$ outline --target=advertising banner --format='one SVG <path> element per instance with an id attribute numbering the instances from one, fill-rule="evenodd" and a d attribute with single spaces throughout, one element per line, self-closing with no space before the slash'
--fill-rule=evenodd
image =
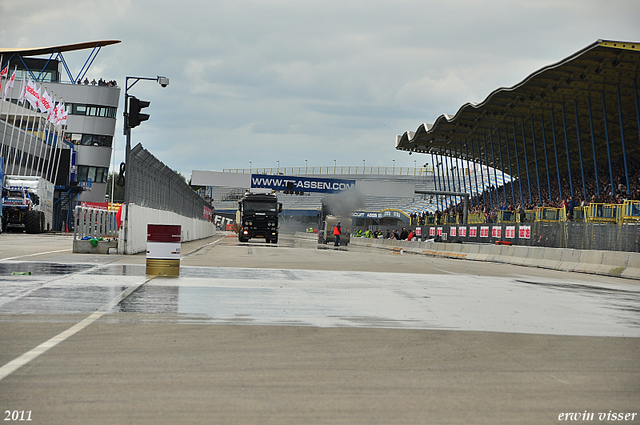
<path id="1" fill-rule="evenodd" d="M 315 178 L 299 176 L 279 176 L 252 174 L 251 179 L 251 188 L 264 188 L 282 191 L 313 192 L 328 193 L 335 193 L 354 189 L 356 184 L 355 180 L 320 178 Z"/>
<path id="2" fill-rule="evenodd" d="M 520 226 L 519 229 L 519 238 L 524 239 L 530 239 L 531 235 L 531 227 L 529 226 Z"/>

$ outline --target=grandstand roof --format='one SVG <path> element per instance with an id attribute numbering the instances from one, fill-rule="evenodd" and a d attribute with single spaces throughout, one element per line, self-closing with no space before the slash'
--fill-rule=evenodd
<path id="1" fill-rule="evenodd" d="M 0 54 L 5 55 L 19 54 L 24 57 L 51 54 L 59 52 L 64 52 L 89 49 L 120 43 L 120 40 L 105 40 L 101 41 L 95 41 L 64 45 L 45 47 L 21 48 L 0 48 Z"/>
<path id="2" fill-rule="evenodd" d="M 640 161 L 639 130 L 640 113 L 638 106 L 637 80 L 640 72 L 640 42 L 626 42 L 599 40 L 558 62 L 538 70 L 513 87 L 495 89 L 482 103 L 465 103 L 453 117 L 445 114 L 438 117 L 433 124 L 421 124 L 415 132 L 409 131 L 396 137 L 396 150 L 452 156 L 480 162 L 480 154 L 484 163 L 509 173 L 516 174 L 516 148 L 522 174 L 524 165 L 523 136 L 525 141 L 529 166 L 535 166 L 533 148 L 535 142 L 539 164 L 544 154 L 543 143 L 549 154 L 548 164 L 551 169 L 557 168 L 553 149 L 557 149 L 558 167 L 561 173 L 567 172 L 567 146 L 572 172 L 579 168 L 579 153 L 590 162 L 593 171 L 593 151 L 600 166 L 607 162 L 607 133 L 609 138 L 612 162 L 622 160 L 622 142 L 624 138 L 627 161 Z M 595 149 L 591 142 L 593 130 Z M 485 156 L 485 138 L 487 145 Z"/>

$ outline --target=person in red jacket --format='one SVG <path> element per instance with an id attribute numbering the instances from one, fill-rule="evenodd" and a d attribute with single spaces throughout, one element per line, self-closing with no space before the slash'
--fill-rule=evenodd
<path id="1" fill-rule="evenodd" d="M 334 237 L 335 235 L 335 242 L 334 246 L 339 246 L 340 242 L 340 236 L 342 233 L 341 225 L 339 221 L 334 227 L 333 232 Z"/>

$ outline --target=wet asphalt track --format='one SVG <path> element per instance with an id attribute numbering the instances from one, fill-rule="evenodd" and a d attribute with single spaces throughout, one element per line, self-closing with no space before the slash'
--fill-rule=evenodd
<path id="1" fill-rule="evenodd" d="M 600 405 L 629 410 L 640 398 L 640 350 L 640 285 L 635 281 L 464 261 L 401 256 L 354 248 L 345 251 L 319 250 L 310 242 L 283 237 L 277 247 L 254 242 L 240 244 L 231 238 L 218 238 L 184 245 L 180 278 L 145 277 L 144 256 L 81 256 L 68 252 L 69 238 L 3 234 L 0 255 L 0 335 L 4 348 L 0 354 L 0 401 L 9 401 L 11 410 L 21 398 L 27 402 L 40 375 L 30 375 L 36 370 L 47 371 L 47 362 L 56 359 L 56 352 L 65 351 L 65 362 L 85 364 L 87 357 L 81 355 L 74 361 L 74 341 L 90 339 L 97 327 L 111 326 L 116 335 L 96 336 L 91 344 L 105 344 L 108 353 L 114 337 L 148 342 L 121 354 L 128 358 L 165 350 L 166 342 L 146 341 L 156 333 L 192 335 L 198 341 L 211 325 L 223 325 L 226 331 L 249 334 L 236 342 L 245 350 L 252 351 L 251 341 L 260 328 L 278 335 L 275 350 L 306 351 L 289 340 L 295 329 L 326 329 L 340 342 L 340 332 L 349 332 L 350 340 L 357 337 L 349 329 L 365 332 L 385 332 L 385 347 L 407 331 L 454 331 L 452 338 L 474 335 L 492 340 L 500 335 L 511 335 L 522 341 L 553 338 L 598 337 L 569 354 L 558 349 L 558 355 L 570 357 L 595 347 L 596 351 L 583 367 L 595 366 L 605 357 L 627 371 L 618 389 L 625 396 Z M 248 407 L 249 417 L 232 409 L 201 423 L 226 423 L 290 423 L 311 422 L 307 412 L 293 402 L 294 412 L 282 416 L 257 403 Z M 412 407 L 389 408 L 390 418 L 399 415 L 408 423 L 442 423 L 443 416 L 435 414 L 436 421 L 422 422 L 424 410 L 435 409 L 426 399 L 422 407 L 409 397 Z M 499 415 L 500 410 L 488 413 L 475 423 L 539 423 L 541 411 L 515 422 L 512 413 L 524 407 L 516 404 Z M 97 414 L 84 401 L 81 407 L 68 400 L 78 412 L 78 422 L 58 409 L 40 407 L 40 413 L 48 411 L 56 420 L 38 423 L 83 423 L 87 416 Z M 339 406 L 326 407 L 316 423 L 340 422 Z M 567 398 L 555 409 L 592 408 L 597 397 L 580 407 L 580 397 Z M 607 354 L 600 352 L 613 337 L 623 345 L 621 351 Z M 372 423 L 363 410 L 343 423 Z M 473 398 L 462 393 L 452 398 L 454 404 L 465 402 L 473 406 Z M 121 416 L 105 410 L 98 417 L 124 423 Z M 163 423 L 162 418 L 148 413 L 138 423 Z M 493 359 L 490 365 L 482 363 L 471 369 L 490 369 L 506 359 Z M 371 410 L 376 397 L 360 401 L 357 407 Z M 357 363 L 363 375 L 376 374 L 370 365 Z M 545 349 L 533 347 L 531 363 L 538 361 Z M 365 340 L 353 344 L 353 350 L 372 350 Z M 469 423 L 467 414 L 462 412 L 449 423 Z M 51 403 L 51 399 L 39 394 L 30 403 Z M 105 403 L 122 407 L 127 401 L 106 399 Z M 249 387 L 260 395 L 260 386 L 253 382 Z M 203 352 L 201 361 L 217 363 Z M 488 340 L 487 347 L 501 347 L 500 343 Z M 182 391 L 190 392 L 190 384 L 185 382 Z M 600 374 L 594 382 L 612 377 Z M 79 375 L 94 374 L 91 367 Z M 569 384 L 574 378 L 556 378 Z M 233 363 L 226 351 L 220 356 Z M 393 397 L 394 387 L 383 392 Z M 502 381 L 505 391 L 515 391 Z M 371 388 L 387 388 L 378 382 Z M 61 388 L 55 382 L 46 388 Z M 333 391 L 344 391 L 339 384 Z M 500 350 L 508 352 L 510 343 Z M 407 341 L 395 341 L 400 347 Z"/>

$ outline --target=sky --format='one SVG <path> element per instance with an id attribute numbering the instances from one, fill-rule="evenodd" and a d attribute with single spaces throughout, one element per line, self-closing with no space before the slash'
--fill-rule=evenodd
<path id="1" fill-rule="evenodd" d="M 116 80 L 122 88 L 115 141 L 115 164 L 123 162 L 125 143 L 122 118 L 125 76 L 168 77 L 171 84 L 164 89 L 152 81 L 139 81 L 128 93 L 152 103 L 145 111 L 151 118 L 132 130 L 132 145 L 139 143 L 167 165 L 189 178 L 193 170 L 214 170 L 242 168 L 325 166 L 395 166 L 413 167 L 430 161 L 426 155 L 395 151 L 396 135 L 415 130 L 423 123 L 433 123 L 440 114 L 454 114 L 466 102 L 481 102 L 496 88 L 513 86 L 544 66 L 560 61 L 597 40 L 640 41 L 640 2 L 636 0 L 588 0 L 476 1 L 350 0 L 298 1 L 282 0 L 122 0 L 100 1 L 0 0 L 0 47 L 41 47 L 99 40 L 121 40 L 119 44 L 103 48 L 89 70 L 88 79 Z M 73 74 L 77 75 L 91 51 L 64 53 Z"/>

